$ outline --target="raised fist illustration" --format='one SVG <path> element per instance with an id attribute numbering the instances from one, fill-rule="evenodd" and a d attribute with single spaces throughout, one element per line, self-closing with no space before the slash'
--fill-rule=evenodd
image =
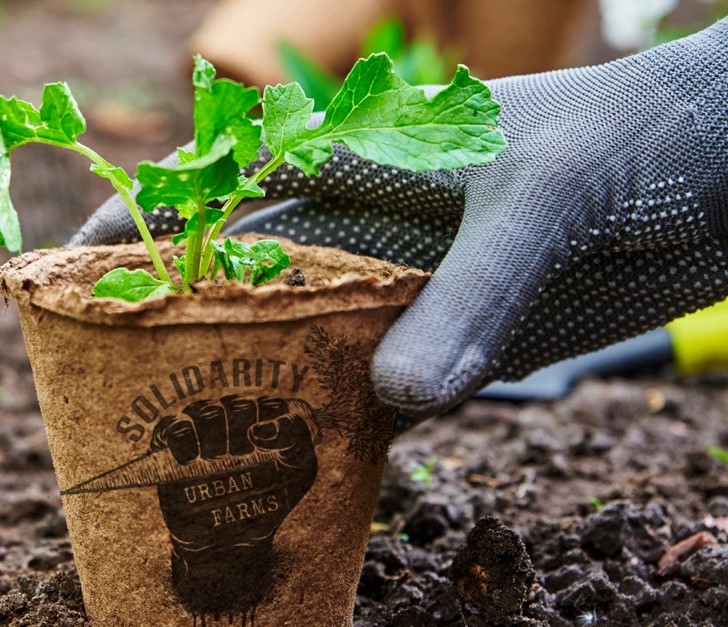
<path id="1" fill-rule="evenodd" d="M 251 612 L 266 590 L 273 556 L 273 540 L 276 530 L 314 483 L 318 467 L 314 447 L 319 435 L 310 404 L 298 399 L 266 398 L 251 399 L 238 395 L 228 395 L 218 401 L 198 400 L 188 405 L 180 414 L 167 416 L 156 425 L 150 446 L 151 453 L 168 450 L 179 479 L 157 485 L 160 507 L 172 540 L 172 584 L 182 603 L 195 613 Z"/>

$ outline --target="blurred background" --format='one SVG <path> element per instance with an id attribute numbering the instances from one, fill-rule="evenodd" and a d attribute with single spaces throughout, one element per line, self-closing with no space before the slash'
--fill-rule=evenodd
<path id="1" fill-rule="evenodd" d="M 0 0 L 0 94 L 13 95 L 38 103 L 43 82 L 68 81 L 89 123 L 85 142 L 132 173 L 138 160 L 162 158 L 191 137 L 191 111 L 189 75 L 192 54 L 200 52 L 215 63 L 222 73 L 257 86 L 295 79 L 301 82 L 320 108 L 333 94 L 342 75 L 358 56 L 382 49 L 389 52 L 405 79 L 416 84 L 448 81 L 458 61 L 468 64 L 473 74 L 483 79 L 603 62 L 697 30 L 728 13 L 728 0 L 358 0 L 346 3 L 339 0 L 61 0 Z M 64 243 L 88 214 L 110 194 L 106 182 L 89 174 L 83 158 L 41 146 L 26 146 L 14 152 L 11 193 L 23 224 L 26 249 Z"/>

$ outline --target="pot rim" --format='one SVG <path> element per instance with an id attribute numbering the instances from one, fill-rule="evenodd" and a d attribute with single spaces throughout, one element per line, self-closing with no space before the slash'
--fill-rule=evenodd
<path id="1" fill-rule="evenodd" d="M 306 276 L 317 274 L 313 284 L 297 287 L 286 285 L 281 277 L 255 288 L 235 282 L 200 283 L 194 293 L 178 294 L 132 303 L 116 299 L 96 299 L 90 296 L 93 283 L 107 271 L 120 266 L 151 269 L 146 249 L 142 243 L 101 246 L 45 249 L 32 251 L 12 259 L 0 268 L 0 291 L 6 299 L 13 297 L 20 306 L 33 307 L 87 323 L 111 326 L 123 325 L 145 327 L 193 324 L 232 324 L 289 321 L 330 313 L 389 307 L 401 307 L 410 303 L 428 280 L 429 274 L 417 269 L 350 253 L 334 248 L 301 245 L 278 237 L 291 258 L 291 267 L 302 267 Z M 156 240 L 163 258 L 170 259 L 176 251 L 170 240 Z M 241 238 L 250 241 L 263 237 L 254 235 Z"/>

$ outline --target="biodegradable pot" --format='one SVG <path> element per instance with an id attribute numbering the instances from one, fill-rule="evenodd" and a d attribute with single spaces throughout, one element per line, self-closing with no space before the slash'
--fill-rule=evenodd
<path id="1" fill-rule="evenodd" d="M 337 250 L 286 244 L 295 267 L 303 268 L 306 285 L 292 287 L 291 273 L 258 288 L 201 282 L 193 293 L 136 303 L 90 297 L 93 282 L 115 266 L 148 267 L 144 247 L 133 245 L 36 251 L 11 260 L 0 271 L 0 290 L 16 299 L 89 617 L 94 625 L 271 625 L 351 625 L 355 593 L 396 412 L 376 399 L 368 375 L 369 360 L 380 338 L 426 281 L 425 273 Z M 173 246 L 164 241 L 161 252 L 169 259 Z"/>

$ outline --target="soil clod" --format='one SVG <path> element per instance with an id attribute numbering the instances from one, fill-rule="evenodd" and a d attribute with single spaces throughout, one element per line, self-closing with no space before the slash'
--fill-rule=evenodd
<path id="1" fill-rule="evenodd" d="M 292 287 L 301 287 L 306 285 L 306 278 L 301 268 L 296 267 L 292 269 L 290 273 L 284 278 L 284 283 Z"/>
<path id="2" fill-rule="evenodd" d="M 530 559 L 519 536 L 493 516 L 486 516 L 478 521 L 468 536 L 466 546 L 455 556 L 450 571 L 450 577 L 466 607 L 492 624 L 511 624 L 520 614 L 535 575 Z"/>

